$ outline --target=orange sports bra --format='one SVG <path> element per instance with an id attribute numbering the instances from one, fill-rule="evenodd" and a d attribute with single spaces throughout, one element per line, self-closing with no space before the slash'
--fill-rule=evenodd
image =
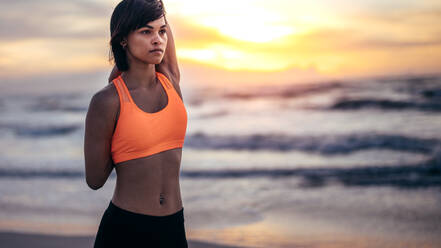
<path id="1" fill-rule="evenodd" d="M 136 105 L 132 98 L 126 85 L 121 76 L 119 76 L 112 81 L 116 88 L 119 96 L 120 104 L 120 112 L 116 127 L 111 142 L 111 152 L 112 158 L 115 164 L 125 161 L 148 156 L 154 154 L 167 150 L 183 146 L 187 125 L 187 112 L 183 102 L 171 83 L 163 73 L 155 72 L 168 97 L 167 106 L 157 112 L 151 113 L 145 112 Z"/>

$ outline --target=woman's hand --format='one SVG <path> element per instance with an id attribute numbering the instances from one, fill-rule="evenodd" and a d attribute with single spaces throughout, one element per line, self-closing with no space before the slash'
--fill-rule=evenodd
<path id="1" fill-rule="evenodd" d="M 117 66 L 115 65 L 113 68 L 112 72 L 110 73 L 108 81 L 109 83 L 110 84 L 113 80 L 114 79 L 119 76 L 122 72 L 118 70 Z"/>

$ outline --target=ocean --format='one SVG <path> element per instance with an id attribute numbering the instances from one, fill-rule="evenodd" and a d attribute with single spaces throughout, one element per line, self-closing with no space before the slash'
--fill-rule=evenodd
<path id="1" fill-rule="evenodd" d="M 188 125 L 181 166 L 181 189 L 188 238 L 226 244 L 252 247 L 441 247 L 441 75 L 410 75 L 300 83 L 238 87 L 202 86 L 181 83 L 181 88 L 188 115 Z M 104 186 L 95 192 L 88 187 L 85 180 L 83 146 L 85 117 L 90 99 L 95 92 L 104 86 L 107 74 L 91 74 L 67 79 L 62 77 L 37 81 L 27 78 L 13 85 L 7 80 L 0 83 L 0 230 L 72 235 L 95 234 L 101 217 L 113 194 L 116 176 L 114 170 Z"/>

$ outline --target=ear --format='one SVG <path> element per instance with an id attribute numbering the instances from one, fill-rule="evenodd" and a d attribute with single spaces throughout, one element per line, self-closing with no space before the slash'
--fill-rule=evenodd
<path id="1" fill-rule="evenodd" d="M 120 44 L 124 49 L 127 44 L 127 41 L 128 40 L 124 39 L 120 42 Z"/>

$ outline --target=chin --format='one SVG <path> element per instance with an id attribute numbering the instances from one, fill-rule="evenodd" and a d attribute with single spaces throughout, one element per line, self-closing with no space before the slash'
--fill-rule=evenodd
<path id="1" fill-rule="evenodd" d="M 162 58 L 160 59 L 151 59 L 146 61 L 146 63 L 151 64 L 160 64 L 162 62 Z"/>
<path id="2" fill-rule="evenodd" d="M 159 58 L 161 59 L 155 60 L 155 64 L 160 64 L 162 62 L 163 58 Z"/>

